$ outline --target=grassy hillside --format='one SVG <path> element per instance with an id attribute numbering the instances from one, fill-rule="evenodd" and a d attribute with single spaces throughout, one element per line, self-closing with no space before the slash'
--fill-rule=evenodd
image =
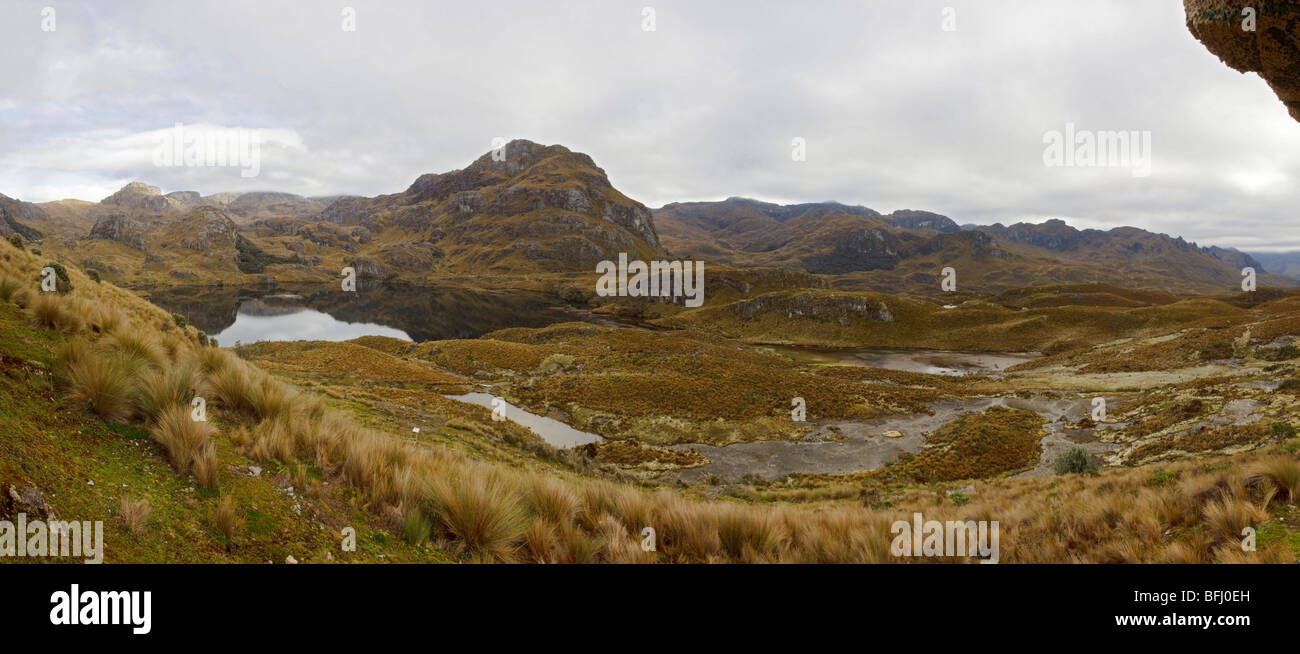
<path id="1" fill-rule="evenodd" d="M 611 371 L 641 364 L 609 334 L 503 333 L 476 345 L 434 344 L 418 350 L 412 365 L 392 365 L 410 350 L 385 339 L 347 345 L 295 344 L 287 354 L 268 344 L 246 352 L 274 372 L 207 345 L 197 332 L 127 292 L 69 269 L 63 293 L 41 294 L 36 284 L 45 259 L 0 243 L 0 346 L 5 402 L 0 413 L 0 483 L 6 492 L 0 512 L 41 511 L 69 519 L 104 519 L 108 561 L 428 561 L 663 562 L 686 561 L 889 561 L 890 524 L 920 510 L 933 519 L 994 519 L 1002 522 L 1002 561 L 1280 561 L 1296 559 L 1295 504 L 1300 468 L 1294 439 L 1231 458 L 1210 458 L 1083 476 L 974 482 L 957 501 L 943 491 L 953 482 L 807 477 L 737 488 L 725 499 L 709 488 L 649 489 L 572 451 L 555 451 L 508 423 L 493 423 L 485 410 L 433 397 L 458 380 L 496 343 L 513 343 L 494 369 L 533 365 L 532 354 L 582 336 L 589 363 Z M 699 353 L 653 354 L 649 365 L 686 376 L 689 362 L 725 345 L 698 339 Z M 1261 551 L 1246 554 L 1234 545 L 1246 524 L 1260 528 Z M 346 553 L 338 545 L 345 525 L 358 530 L 359 551 Z M 657 529 L 657 551 L 645 552 L 638 546 L 642 527 Z M 190 420 L 190 399 L 207 399 L 208 423 Z M 45 499 L 35 504 L 7 496 L 9 485 L 22 498 L 37 488 Z M 347 374 L 327 376 L 312 371 L 346 364 L 357 363 Z M 962 427 L 952 427 L 943 440 L 965 443 Z M 768 364 L 761 354 L 740 355 L 758 369 Z M 417 418 L 428 428 L 415 434 L 408 426 Z M 600 338 L 612 346 L 600 354 Z"/>

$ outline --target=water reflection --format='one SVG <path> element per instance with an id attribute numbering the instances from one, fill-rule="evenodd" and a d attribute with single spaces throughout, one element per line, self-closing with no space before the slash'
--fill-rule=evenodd
<path id="1" fill-rule="evenodd" d="M 261 341 L 295 341 L 299 340 L 344 341 L 364 336 L 377 335 L 410 340 L 410 336 L 402 330 L 372 323 L 351 323 L 338 320 L 328 314 L 310 309 L 303 309 L 295 312 L 270 315 L 257 315 L 245 312 L 242 304 L 233 324 L 215 335 L 219 343 L 224 345 L 245 344 Z"/>
<path id="2" fill-rule="evenodd" d="M 568 448 L 604 440 L 598 435 L 578 430 L 564 423 L 551 418 L 534 414 L 487 393 L 472 392 L 461 395 L 446 395 L 447 398 L 495 409 L 494 402 L 500 402 L 504 408 L 506 419 L 528 428 L 552 446 L 559 448 Z"/>

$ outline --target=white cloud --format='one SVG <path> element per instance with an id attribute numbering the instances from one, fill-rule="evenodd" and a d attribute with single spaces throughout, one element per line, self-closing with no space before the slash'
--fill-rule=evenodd
<path id="1" fill-rule="evenodd" d="M 801 3 L 656 1 L 658 31 L 641 32 L 641 3 L 564 0 L 481 5 L 357 0 L 357 32 L 342 31 L 338 5 L 151 1 L 104 4 L 85 2 L 60 5 L 58 33 L 41 33 L 34 22 L 0 21 L 0 40 L 10 45 L 0 68 L 7 82 L 0 108 L 0 192 L 37 200 L 64 193 L 99 192 L 109 180 L 139 179 L 174 191 L 280 190 L 306 194 L 380 194 L 402 190 L 419 174 L 460 168 L 488 149 L 495 135 L 558 143 L 591 154 L 621 190 L 648 205 L 740 195 L 789 201 L 838 200 L 885 210 L 912 208 L 944 212 L 960 222 L 1008 222 L 1062 215 L 1083 226 L 1135 225 L 1215 244 L 1248 243 L 1266 231 L 1275 247 L 1300 248 L 1293 212 L 1300 200 L 1300 128 L 1260 78 L 1230 71 L 1187 32 L 1180 3 L 1044 0 L 891 0 Z M 138 150 L 141 138 L 177 122 L 274 130 L 285 140 L 263 151 L 262 175 L 250 181 L 227 169 L 155 169 Z M 1127 170 L 1044 168 L 1042 135 L 1071 122 L 1092 130 L 1150 130 L 1153 138 L 1153 174 L 1137 180 Z M 788 146 L 795 135 L 809 139 L 808 162 L 792 164 Z M 957 32 L 940 30 L 941 10 L 957 9 Z"/>

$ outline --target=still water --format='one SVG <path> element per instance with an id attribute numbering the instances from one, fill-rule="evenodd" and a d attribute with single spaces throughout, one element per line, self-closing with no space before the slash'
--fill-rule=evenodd
<path id="1" fill-rule="evenodd" d="M 609 324 L 606 320 L 567 305 L 545 294 L 507 289 L 471 289 L 461 286 L 441 286 L 359 289 L 356 293 L 340 291 L 337 285 L 305 284 L 260 288 L 171 287 L 146 293 L 151 301 L 170 312 L 179 313 L 198 328 L 217 338 L 222 346 L 232 346 L 237 342 L 317 340 L 342 341 L 373 334 L 417 341 L 475 338 L 493 331 L 513 327 L 541 327 L 562 322 L 581 321 Z"/>
<path id="2" fill-rule="evenodd" d="M 552 446 L 559 448 L 569 448 L 603 440 L 599 435 L 578 430 L 564 423 L 551 418 L 534 414 L 487 393 L 473 392 L 462 395 L 446 395 L 447 398 L 486 407 L 491 409 L 495 408 L 494 400 L 504 407 L 506 419 L 528 428 Z"/>

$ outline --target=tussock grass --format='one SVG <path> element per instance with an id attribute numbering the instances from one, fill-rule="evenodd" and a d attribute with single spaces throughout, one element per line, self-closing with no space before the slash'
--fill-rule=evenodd
<path id="1" fill-rule="evenodd" d="M 159 368 L 163 367 L 167 361 L 166 357 L 159 344 L 159 338 L 156 333 L 147 331 L 128 329 L 124 329 L 112 334 L 104 341 L 106 345 L 129 357 L 135 358 Z"/>
<path id="2" fill-rule="evenodd" d="M 128 497 L 122 497 L 120 505 L 120 515 L 127 529 L 133 533 L 139 533 L 144 527 L 151 511 L 151 505 L 147 499 L 136 500 Z"/>
<path id="3" fill-rule="evenodd" d="M 108 422 L 117 422 L 127 419 L 133 411 L 132 398 L 135 367 L 130 360 L 117 354 L 97 351 L 87 340 L 77 338 L 62 346 L 57 353 L 54 367 L 55 379 L 73 402 L 86 407 L 97 416 Z"/>
<path id="4" fill-rule="evenodd" d="M 77 332 L 84 328 L 84 323 L 79 314 L 75 313 L 64 298 L 53 293 L 39 293 L 30 302 L 28 308 L 34 323 L 38 326 L 67 333 Z"/>
<path id="5" fill-rule="evenodd" d="M 1283 455 L 1275 455 L 1257 464 L 1248 482 L 1252 486 L 1270 486 L 1276 491 L 1278 499 L 1294 504 L 1300 499 L 1300 462 L 1294 458 Z"/>
<path id="6" fill-rule="evenodd" d="M 153 421 L 164 411 L 172 406 L 181 405 L 187 406 L 193 397 L 195 389 L 199 381 L 197 364 L 190 361 L 184 361 L 161 369 L 151 368 L 142 371 L 136 382 L 134 402 L 138 414 L 147 421 Z"/>
<path id="7" fill-rule="evenodd" d="M 23 287 L 22 283 L 9 277 L 0 277 L 0 302 L 11 302 Z"/>
<path id="8" fill-rule="evenodd" d="M 438 512 L 445 528 L 456 540 L 453 547 L 470 553 L 474 558 L 485 561 L 509 562 L 515 560 L 515 547 L 527 528 L 524 510 L 500 476 L 476 466 L 464 470 L 460 477 L 439 479 L 434 482 L 432 489 Z"/>
<path id="9" fill-rule="evenodd" d="M 217 488 L 220 467 L 215 444 L 209 438 L 202 443 L 194 454 L 192 463 L 193 473 L 199 485 L 206 488 Z"/>
<path id="10" fill-rule="evenodd" d="M 228 360 L 223 366 L 210 370 L 204 381 L 211 395 L 222 405 L 234 412 L 252 414 L 253 410 L 249 397 L 249 373 L 244 363 L 232 360 Z"/>
<path id="11" fill-rule="evenodd" d="M 573 522 L 578 511 L 578 499 L 566 485 L 550 477 L 539 475 L 533 479 L 527 489 L 527 503 L 530 510 L 540 519 L 556 524 Z"/>
<path id="12" fill-rule="evenodd" d="M 173 405 L 160 412 L 150 433 L 153 439 L 164 447 L 173 466 L 178 472 L 183 474 L 191 471 L 197 459 L 204 454 L 204 449 L 210 435 L 214 430 L 206 423 L 192 420 L 188 408 L 178 405 Z"/>
<path id="13" fill-rule="evenodd" d="M 233 496 L 223 495 L 211 515 L 211 522 L 214 528 L 225 537 L 228 545 L 233 545 L 238 531 L 242 522 L 237 512 Z"/>
<path id="14" fill-rule="evenodd" d="M 254 378 L 247 390 L 247 403 L 257 417 L 264 420 L 290 414 L 297 395 L 285 385 L 275 380 L 268 375 L 261 375 Z"/>

